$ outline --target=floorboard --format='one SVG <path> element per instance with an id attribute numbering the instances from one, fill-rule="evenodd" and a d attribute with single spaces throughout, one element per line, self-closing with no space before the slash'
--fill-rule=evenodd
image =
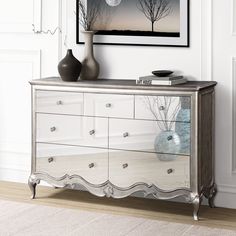
<path id="1" fill-rule="evenodd" d="M 32 200 L 30 198 L 30 192 L 27 184 L 0 181 L 0 199 L 22 202 L 33 204 L 37 204 L 60 207 L 74 209 L 80 209 L 105 213 L 109 213 L 121 215 L 132 216 L 150 219 L 187 224 L 204 226 L 227 229 L 236 230 L 236 210 L 223 208 L 216 208 L 212 209 L 207 206 L 202 206 L 200 210 L 200 222 L 193 221 L 192 214 L 192 205 L 190 204 L 163 201 L 152 199 L 147 199 L 134 197 L 130 197 L 122 199 L 100 198 L 92 195 L 86 192 L 66 189 L 58 189 L 42 186 L 38 186 L 37 189 L 36 199 Z"/>

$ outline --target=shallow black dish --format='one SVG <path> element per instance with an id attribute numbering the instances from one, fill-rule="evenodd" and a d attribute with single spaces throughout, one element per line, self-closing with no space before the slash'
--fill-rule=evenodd
<path id="1" fill-rule="evenodd" d="M 155 70 L 157 71 L 152 71 L 152 74 L 159 77 L 163 77 L 171 75 L 173 72 L 174 71 L 166 70 Z"/>

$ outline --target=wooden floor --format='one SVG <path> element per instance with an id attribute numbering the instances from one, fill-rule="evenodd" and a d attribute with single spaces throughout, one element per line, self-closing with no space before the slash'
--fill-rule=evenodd
<path id="1" fill-rule="evenodd" d="M 0 199 L 11 200 L 21 202 L 67 208 L 76 209 L 80 209 L 98 212 L 132 216 L 166 221 L 196 225 L 236 230 L 236 210 L 221 208 L 216 208 L 212 209 L 207 206 L 202 206 L 200 210 L 200 222 L 193 221 L 192 214 L 192 205 L 188 204 L 163 201 L 152 199 L 147 199 L 131 197 L 117 200 L 117 199 L 100 198 L 92 195 L 86 192 L 77 191 L 73 190 L 55 189 L 54 188 L 38 186 L 37 189 L 36 199 L 32 200 L 30 198 L 30 192 L 28 186 L 24 184 L 0 181 Z"/>

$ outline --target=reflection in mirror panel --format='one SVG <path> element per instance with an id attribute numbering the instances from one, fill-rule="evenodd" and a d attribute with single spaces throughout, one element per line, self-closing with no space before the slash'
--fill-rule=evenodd
<path id="1" fill-rule="evenodd" d="M 63 145 L 47 144 L 37 143 L 36 150 L 37 154 L 36 163 L 36 172 L 43 172 L 48 174 L 56 178 L 59 178 L 67 174 L 71 176 L 76 175 L 80 176 L 90 183 L 93 184 L 101 184 L 108 180 L 108 154 L 107 149 L 92 148 Z"/>

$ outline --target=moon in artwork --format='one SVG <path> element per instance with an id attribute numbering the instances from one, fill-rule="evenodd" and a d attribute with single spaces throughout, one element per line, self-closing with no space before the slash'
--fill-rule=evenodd
<path id="1" fill-rule="evenodd" d="M 106 0 L 106 3 L 110 6 L 114 7 L 119 5 L 121 2 L 121 0 Z"/>

